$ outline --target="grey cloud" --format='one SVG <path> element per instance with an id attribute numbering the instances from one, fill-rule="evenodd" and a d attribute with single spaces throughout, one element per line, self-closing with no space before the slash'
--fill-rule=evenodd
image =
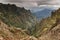
<path id="1" fill-rule="evenodd" d="M 59 4 L 60 6 L 60 0 L 0 0 L 0 2 L 7 3 L 15 4 L 20 7 L 30 8 L 33 7 L 39 7 L 41 5 L 58 5 Z"/>
<path id="2" fill-rule="evenodd" d="M 18 3 L 29 3 L 27 2 L 32 3 L 37 3 L 39 5 L 45 5 L 43 4 L 49 5 L 56 4 L 60 4 L 60 0 L 1 0 L 2 2 L 6 2 L 15 3 L 13 2 Z"/>

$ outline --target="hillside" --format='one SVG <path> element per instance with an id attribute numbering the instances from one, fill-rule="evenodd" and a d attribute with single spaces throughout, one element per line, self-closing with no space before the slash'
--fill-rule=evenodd
<path id="1" fill-rule="evenodd" d="M 2 3 L 0 3 L 0 18 L 6 24 L 10 26 L 13 26 L 18 28 L 21 28 L 26 30 L 28 30 L 29 33 L 30 35 L 30 32 L 31 32 L 30 29 L 33 30 L 36 23 L 36 17 L 33 16 L 32 13 L 30 12 L 30 10 L 26 10 L 25 8 L 22 7 L 17 7 L 16 5 L 13 4 L 2 4 Z M 32 29 L 31 28 L 32 28 Z"/>
<path id="2" fill-rule="evenodd" d="M 26 10 L 25 8 L 21 7 L 17 7 L 16 5 L 12 4 L 4 4 L 0 3 L 0 40 L 60 40 L 59 36 L 60 38 L 60 8 L 57 10 L 51 12 L 51 16 L 48 17 L 43 19 L 42 20 L 37 22 L 37 20 L 35 16 L 33 16 L 31 12 L 29 11 L 31 10 Z"/>
<path id="3" fill-rule="evenodd" d="M 59 24 L 60 24 L 59 21 L 60 23 L 60 9 L 59 9 L 55 11 L 52 11 L 51 14 L 52 14 L 51 17 L 46 18 L 42 19 L 39 23 L 36 24 L 37 30 L 36 34 L 34 35 L 38 37 L 44 34 L 45 34 L 51 30 L 56 26 Z"/>
<path id="4" fill-rule="evenodd" d="M 21 29 L 19 31 L 18 29 L 14 27 L 10 27 L 4 23 L 0 20 L 0 40 L 13 40 L 17 40 L 26 36 L 28 35 L 24 33 Z M 19 36 L 18 37 L 18 35 L 19 35 Z M 16 38 L 17 39 L 15 39 L 15 38 Z"/>
<path id="5" fill-rule="evenodd" d="M 46 34 L 45 34 L 40 37 L 39 36 L 39 40 L 60 40 L 60 24 L 59 24 L 56 26 Z"/>
<path id="6" fill-rule="evenodd" d="M 38 39 L 32 36 L 27 35 L 24 31 L 25 30 L 20 29 L 22 28 L 17 28 L 12 26 L 10 27 L 4 23 L 0 20 L 0 40 L 36 40 Z"/>

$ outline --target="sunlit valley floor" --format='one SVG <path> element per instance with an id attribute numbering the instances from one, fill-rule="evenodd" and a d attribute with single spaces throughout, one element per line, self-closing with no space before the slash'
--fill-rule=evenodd
<path id="1" fill-rule="evenodd" d="M 0 3 L 0 40 L 60 40 L 60 9 L 54 10 L 55 11 L 51 10 L 53 11 L 48 10 L 50 11 L 51 15 L 47 17 L 46 17 L 39 21 L 37 20 L 37 16 L 36 18 L 32 13 L 34 13 L 29 10 L 24 9 L 26 8 L 20 7 L 15 6 L 17 5 L 11 4 L 4 4 Z M 49 13 L 49 12 L 45 12 L 49 15 L 48 13 Z M 49 11 L 46 9 L 45 9 L 45 10 Z M 42 11 L 41 13 L 43 13 Z"/>

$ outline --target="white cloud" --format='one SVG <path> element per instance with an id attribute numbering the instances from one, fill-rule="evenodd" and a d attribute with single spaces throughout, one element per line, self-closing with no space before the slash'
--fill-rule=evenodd
<path id="1" fill-rule="evenodd" d="M 60 8 L 60 5 L 41 5 L 38 7 L 43 8 L 48 8 L 53 10 L 53 9 L 57 10 L 56 9 Z"/>
<path id="2" fill-rule="evenodd" d="M 38 7 L 60 7 L 60 5 L 41 5 Z"/>
<path id="3" fill-rule="evenodd" d="M 59 8 L 60 8 L 60 5 L 41 5 L 38 7 L 34 7 L 29 9 L 34 12 L 41 11 L 45 9 L 56 10 Z"/>

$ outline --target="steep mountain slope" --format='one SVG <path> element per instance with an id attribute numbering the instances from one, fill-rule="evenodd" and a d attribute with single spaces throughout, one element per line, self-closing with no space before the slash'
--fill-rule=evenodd
<path id="1" fill-rule="evenodd" d="M 0 20 L 0 40 L 38 40 L 38 39 L 32 36 L 27 35 L 24 31 L 25 30 L 20 29 L 22 28 L 17 28 L 12 26 L 10 27 Z"/>
<path id="2" fill-rule="evenodd" d="M 36 25 L 37 29 L 35 30 L 37 30 L 35 34 L 35 36 L 39 37 L 39 36 L 43 35 L 43 34 L 48 32 L 57 25 L 60 20 L 60 9 L 57 10 L 50 13 L 52 13 L 51 17 L 46 18 L 41 20 L 39 24 L 38 22 Z"/>
<path id="3" fill-rule="evenodd" d="M 51 30 L 47 33 L 43 35 L 40 37 L 39 36 L 39 40 L 60 40 L 60 24 L 56 25 L 53 29 L 52 27 L 52 30 Z"/>
<path id="4" fill-rule="evenodd" d="M 24 31 L 15 27 L 10 26 L 12 27 L 10 27 L 4 23 L 0 20 L 0 40 L 18 40 L 26 36 L 27 38 L 28 35 L 27 34 L 23 32 Z"/>
<path id="5" fill-rule="evenodd" d="M 52 11 L 51 14 L 52 15 L 48 17 L 43 19 L 42 20 L 37 22 L 35 17 L 33 15 L 32 16 L 30 11 L 23 8 L 17 7 L 16 5 L 12 4 L 1 4 L 0 2 L 0 40 L 60 40 L 59 36 L 60 38 L 60 9 L 56 10 L 57 11 Z M 52 35 L 53 35 L 53 36 L 52 37 Z"/>
<path id="6" fill-rule="evenodd" d="M 30 11 L 23 8 L 18 7 L 16 5 L 13 4 L 2 4 L 2 3 L 0 3 L 0 18 L 3 22 L 6 23 L 7 25 L 9 25 L 9 26 L 15 26 L 15 27 L 19 27 L 19 28 L 26 29 L 26 30 L 30 31 L 30 29 L 33 30 L 33 28 L 35 25 L 36 24 L 36 18 L 31 13 Z M 32 28 L 32 29 L 31 28 Z"/>

